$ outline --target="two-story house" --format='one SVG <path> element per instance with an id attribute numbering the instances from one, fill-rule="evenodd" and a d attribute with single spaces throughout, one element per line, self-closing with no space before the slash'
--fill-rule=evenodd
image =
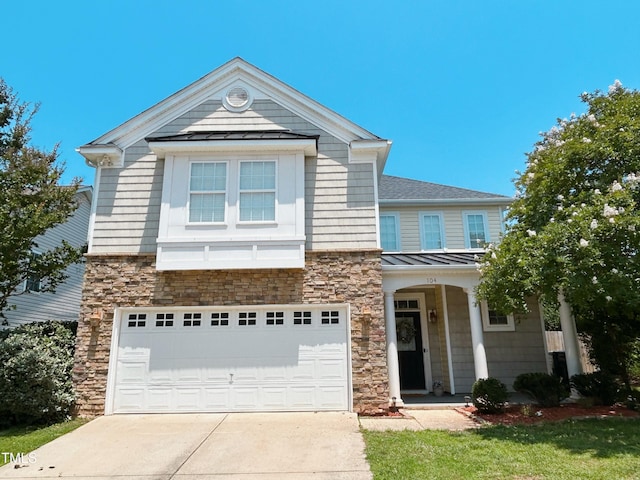
<path id="1" fill-rule="evenodd" d="M 479 280 L 473 255 L 498 236 L 508 198 L 381 175 L 392 143 L 370 133 L 238 57 L 78 150 L 96 170 L 95 193 L 74 375 L 79 413 L 87 415 L 133 412 L 181 412 L 319 410 L 383 411 L 410 391 L 427 393 L 439 379 L 450 392 L 468 392 L 474 380 L 489 374 L 509 380 L 519 373 L 546 369 L 541 320 L 536 305 L 528 318 L 501 317 L 474 300 L 473 288 Z"/>
<path id="2" fill-rule="evenodd" d="M 57 287 L 55 293 L 41 292 L 41 279 L 34 276 L 29 277 L 18 288 L 16 294 L 9 299 L 9 304 L 16 308 L 4 312 L 5 317 L 0 324 L 0 328 L 10 328 L 33 322 L 41 322 L 51 320 L 59 320 L 76 322 L 79 318 L 82 293 L 82 285 L 84 274 L 84 263 L 79 263 L 68 266 L 66 270 L 67 279 Z M 78 207 L 67 221 L 50 229 L 35 239 L 36 247 L 33 252 L 36 255 L 60 245 L 63 239 L 75 247 L 83 247 L 87 242 L 87 234 L 90 220 L 93 190 L 91 186 L 81 186 L 75 196 Z"/>

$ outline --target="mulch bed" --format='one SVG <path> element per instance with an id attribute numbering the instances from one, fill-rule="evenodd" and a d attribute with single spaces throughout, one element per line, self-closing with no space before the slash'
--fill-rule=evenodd
<path id="1" fill-rule="evenodd" d="M 629 409 L 622 405 L 608 406 L 582 406 L 578 404 L 564 404 L 558 407 L 537 407 L 531 404 L 529 409 L 525 408 L 521 405 L 508 407 L 503 413 L 493 414 L 478 414 L 476 408 L 472 406 L 458 408 L 459 411 L 478 418 L 482 421 L 493 424 L 508 425 L 527 425 L 536 424 L 544 422 L 555 422 L 569 419 L 584 418 L 640 417 L 640 413 Z"/>

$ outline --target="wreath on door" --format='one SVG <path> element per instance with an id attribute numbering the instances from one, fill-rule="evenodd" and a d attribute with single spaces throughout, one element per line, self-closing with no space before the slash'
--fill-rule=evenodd
<path id="1" fill-rule="evenodd" d="M 398 340 L 403 343 L 410 343 L 414 340 L 416 332 L 412 319 L 398 319 L 398 326 L 397 330 Z"/>

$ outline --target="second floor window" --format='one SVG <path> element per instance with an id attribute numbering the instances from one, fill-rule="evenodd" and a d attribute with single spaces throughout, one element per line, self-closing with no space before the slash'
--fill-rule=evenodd
<path id="1" fill-rule="evenodd" d="M 196 163 L 191 163 L 190 169 L 189 200 L 189 222 L 194 223 L 220 223 L 225 221 L 227 163 L 221 162 L 198 162 Z"/>
<path id="2" fill-rule="evenodd" d="M 276 181 L 276 161 L 247 161 L 240 163 L 239 203 L 240 207 L 239 216 L 240 221 L 246 222 L 275 221 Z"/>
<path id="3" fill-rule="evenodd" d="M 423 214 L 421 217 L 421 232 L 422 236 L 421 241 L 423 250 L 441 249 L 444 248 L 444 240 L 442 216 L 437 213 L 433 214 Z"/>
<path id="4" fill-rule="evenodd" d="M 31 292 L 36 292 L 36 293 L 40 292 L 42 287 L 41 278 L 39 275 L 32 273 L 26 278 L 24 285 L 24 291 Z M 32 257 L 35 258 L 39 257 L 41 254 L 36 252 L 32 252 Z"/>
<path id="5" fill-rule="evenodd" d="M 489 240 L 487 231 L 486 216 L 484 212 L 468 212 L 464 214 L 465 224 L 465 237 L 466 248 L 476 249 L 483 248 Z"/>
<path id="6" fill-rule="evenodd" d="M 400 250 L 398 230 L 398 217 L 394 214 L 384 214 L 380 216 L 380 240 L 382 249 L 386 251 L 398 251 Z"/>

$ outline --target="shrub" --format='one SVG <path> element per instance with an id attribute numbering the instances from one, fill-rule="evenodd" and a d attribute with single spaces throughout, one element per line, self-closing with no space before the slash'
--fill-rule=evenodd
<path id="1" fill-rule="evenodd" d="M 557 376 L 539 372 L 537 373 L 527 373 L 516 376 L 513 386 L 515 391 L 529 395 L 539 406 L 548 407 L 558 406 L 561 401 L 569 396 L 569 389 L 562 383 L 562 379 Z"/>
<path id="2" fill-rule="evenodd" d="M 0 332 L 0 363 L 3 367 L 0 371 L 0 418 L 4 423 L 11 424 L 47 423 L 62 420 L 69 415 L 74 399 L 71 377 L 75 339 L 75 324 L 51 321 L 24 325 L 13 329 Z"/>
<path id="3" fill-rule="evenodd" d="M 582 374 L 578 374 L 571 377 L 571 384 L 582 396 L 593 399 L 595 405 L 612 405 L 620 398 L 621 386 L 613 375 L 602 371 L 598 371 L 592 373 Z"/>
<path id="4" fill-rule="evenodd" d="M 640 391 L 632 390 L 627 396 L 624 403 L 626 407 L 630 409 L 635 411 L 640 412 Z"/>
<path id="5" fill-rule="evenodd" d="M 473 385 L 472 390 L 472 397 L 473 405 L 477 408 L 480 413 L 497 413 L 502 411 L 508 398 L 507 387 L 502 382 L 495 378 L 489 377 L 489 378 L 477 380 Z"/>

